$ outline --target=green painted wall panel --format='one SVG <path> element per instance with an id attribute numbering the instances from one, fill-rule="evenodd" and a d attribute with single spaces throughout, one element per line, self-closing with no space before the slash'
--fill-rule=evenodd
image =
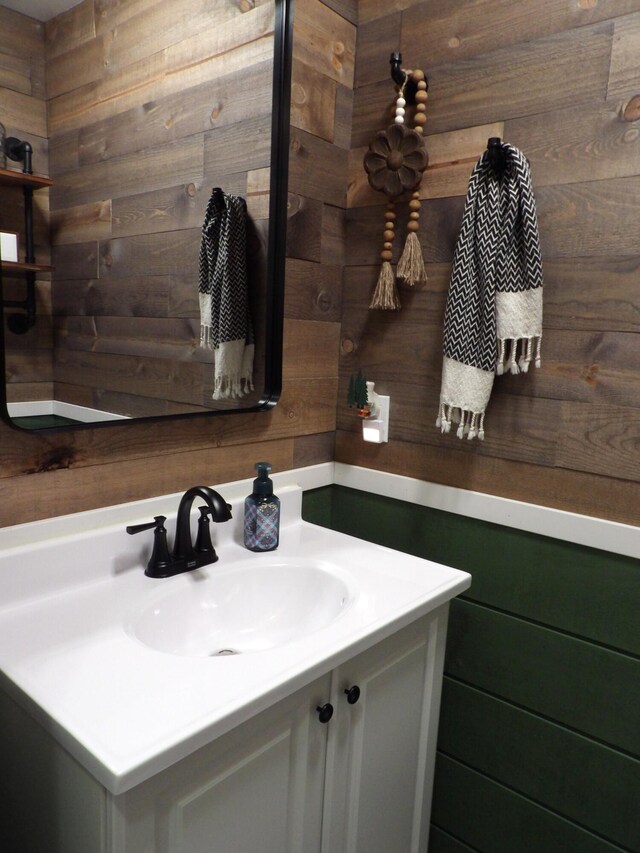
<path id="1" fill-rule="evenodd" d="M 638 626 L 640 607 L 640 561 L 538 535 L 343 487 L 335 486 L 319 490 L 325 499 L 329 491 L 332 510 L 328 522 L 326 510 L 318 523 L 380 544 L 472 572 L 474 582 L 465 597 L 640 656 L 640 632 Z"/>
<path id="2" fill-rule="evenodd" d="M 332 487 L 329 486 L 304 492 L 302 514 L 304 519 L 321 526 L 331 528 L 332 526 L 332 512 L 333 496 Z"/>
<path id="3" fill-rule="evenodd" d="M 449 675 L 525 707 L 603 741 L 640 758 L 640 661 L 613 651 L 466 601 L 457 600 L 452 603 L 445 670 Z"/>
<path id="4" fill-rule="evenodd" d="M 455 839 L 450 835 L 437 827 L 432 826 L 429 839 L 429 853 L 478 853 L 477 849 L 469 846 Z"/>
<path id="5" fill-rule="evenodd" d="M 439 754 L 437 760 L 432 819 L 434 825 L 446 828 L 450 833 L 483 853 L 620 853 L 623 848 L 600 838 L 473 770 L 450 758 Z"/>
<path id="6" fill-rule="evenodd" d="M 393 548 L 470 571 L 474 579 L 470 590 L 452 603 L 447 652 L 430 853 L 462 853 L 467 847 L 479 853 L 607 853 L 624 850 L 639 853 L 637 804 L 640 800 L 637 760 L 640 756 L 640 567 L 639 561 L 355 490 L 333 486 L 304 497 L 306 519 Z"/>
<path id="7" fill-rule="evenodd" d="M 441 716 L 438 747 L 441 751 L 594 832 L 632 850 L 640 850 L 640 810 L 637 805 L 640 788 L 640 761 L 473 688 L 445 678 L 443 686 L 443 706 L 448 710 Z M 606 785 L 599 784 L 602 779 L 608 780 Z M 621 822 L 620 815 L 628 817 Z"/>

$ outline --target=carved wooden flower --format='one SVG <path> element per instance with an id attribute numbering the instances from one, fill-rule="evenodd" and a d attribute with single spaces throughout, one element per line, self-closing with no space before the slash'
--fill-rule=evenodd
<path id="1" fill-rule="evenodd" d="M 384 131 L 378 132 L 372 141 L 364 158 L 364 165 L 370 185 L 375 189 L 384 192 L 388 197 L 393 198 L 408 190 L 415 190 L 420 182 L 422 174 L 429 162 L 422 135 L 400 124 L 393 124 Z"/>

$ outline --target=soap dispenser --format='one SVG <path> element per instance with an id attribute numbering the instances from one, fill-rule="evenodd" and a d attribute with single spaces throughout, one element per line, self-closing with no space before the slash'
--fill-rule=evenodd
<path id="1" fill-rule="evenodd" d="M 255 465 L 258 475 L 253 484 L 253 493 L 245 498 L 244 509 L 244 544 L 250 550 L 257 552 L 263 552 L 275 550 L 279 545 L 280 500 L 273 493 L 273 484 L 268 475 L 271 470 L 271 465 L 267 462 L 259 462 Z"/>

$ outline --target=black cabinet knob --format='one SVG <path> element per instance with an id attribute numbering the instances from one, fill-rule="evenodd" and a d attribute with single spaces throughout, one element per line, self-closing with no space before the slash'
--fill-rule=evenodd
<path id="1" fill-rule="evenodd" d="M 347 697 L 347 702 L 352 705 L 358 702 L 361 693 L 360 688 L 356 685 L 354 685 L 350 688 L 343 690 Z"/>
<path id="2" fill-rule="evenodd" d="M 332 717 L 334 712 L 333 706 L 329 703 L 325 704 L 316 708 L 318 713 L 320 722 L 324 724 L 328 723 Z"/>

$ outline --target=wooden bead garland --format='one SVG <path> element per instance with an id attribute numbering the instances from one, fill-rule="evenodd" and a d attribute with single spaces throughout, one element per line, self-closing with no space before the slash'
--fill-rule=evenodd
<path id="1" fill-rule="evenodd" d="M 412 186 L 402 186 L 399 195 L 406 189 L 413 189 L 409 205 L 408 234 L 404 249 L 397 266 L 397 277 L 410 286 L 427 280 L 422 252 L 418 237 L 421 202 L 418 188 L 427 162 L 426 154 L 420 142 L 423 162 L 419 164 L 419 157 L 412 158 L 416 161 L 416 175 Z M 401 306 L 396 284 L 396 276 L 391 265 L 396 215 L 393 197 L 386 206 L 383 249 L 380 255 L 382 264 L 377 284 L 369 307 L 373 309 L 398 310 Z M 413 119 L 413 133 L 422 136 L 426 117 L 427 85 L 424 72 L 419 70 L 405 71 L 405 81 L 398 91 L 395 106 L 394 124 L 401 127 L 405 125 L 407 103 L 404 95 L 406 84 L 411 80 L 416 86 L 415 100 L 416 104 Z M 381 185 L 379 177 L 380 169 L 377 169 L 378 180 L 374 183 L 376 176 L 376 165 L 365 157 L 365 167 L 369 173 L 369 180 L 373 187 L 388 192 L 387 186 Z M 392 151 L 388 158 L 389 168 L 393 170 L 411 161 L 411 153 L 403 161 L 402 154 Z"/>

